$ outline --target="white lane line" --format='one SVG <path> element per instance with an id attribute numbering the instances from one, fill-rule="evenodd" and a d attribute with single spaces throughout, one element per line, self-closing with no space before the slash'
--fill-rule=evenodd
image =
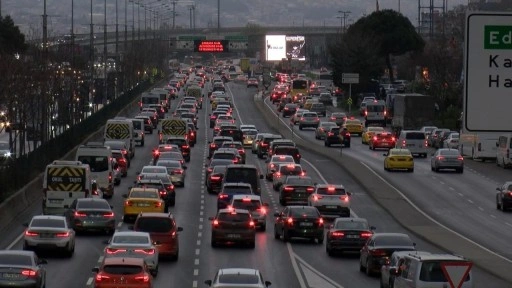
<path id="1" fill-rule="evenodd" d="M 505 222 L 506 225 L 512 227 L 512 224 L 511 224 L 507 222 Z"/>
<path id="2" fill-rule="evenodd" d="M 196 243 L 197 246 L 200 246 L 201 244 L 201 240 L 197 240 Z"/>
<path id="3" fill-rule="evenodd" d="M 6 250 L 10 250 L 24 237 L 24 233 L 21 234 L 11 243 L 7 246 Z"/>
<path id="4" fill-rule="evenodd" d="M 97 262 L 99 263 L 103 262 L 104 258 L 104 256 L 100 256 Z"/>
<path id="5" fill-rule="evenodd" d="M 398 194 L 416 210 L 425 217 L 437 225 L 456 235 L 478 247 L 512 264 L 512 260 L 501 255 L 480 244 L 457 232 L 451 229 L 433 218 L 421 209 L 410 200 L 407 196 L 381 176 L 375 171 L 365 163 L 361 161 L 360 163 L 363 165 L 382 181 L 397 192 Z M 491 217 L 495 218 L 497 217 L 491 214 Z"/>
<path id="6" fill-rule="evenodd" d="M 445 185 L 445 182 L 441 181 L 439 183 L 443 185 Z"/>
<path id="7" fill-rule="evenodd" d="M 462 197 L 464 197 L 464 195 L 463 194 L 459 192 L 458 195 Z"/>
<path id="8" fill-rule="evenodd" d="M 467 200 L 469 203 L 474 204 L 474 203 L 471 199 L 467 199 Z"/>
<path id="9" fill-rule="evenodd" d="M 244 124 L 242 118 L 240 116 L 235 100 L 235 98 L 229 86 L 231 85 L 226 85 L 227 89 L 228 88 L 230 95 L 231 93 L 231 98 L 234 108 L 235 111 L 238 116 L 237 118 L 240 123 L 240 125 L 242 125 Z"/>
<path id="10" fill-rule="evenodd" d="M 199 272 L 199 270 L 198 269 L 194 269 L 194 276 L 198 276 Z"/>
<path id="11" fill-rule="evenodd" d="M 296 254 L 294 254 L 294 256 L 300 263 L 300 264 L 304 266 L 313 272 L 323 280 L 329 284 L 336 288 L 345 288 L 333 280 L 319 271 L 309 264 L 306 261 Z M 316 286 L 308 286 L 311 288 L 318 287 Z"/>
<path id="12" fill-rule="evenodd" d="M 496 219 L 496 216 L 492 214 L 490 214 L 490 217 Z M 505 259 L 506 259 L 506 258 L 505 257 Z M 508 259 L 507 258 L 507 260 L 508 260 Z"/>
<path id="13" fill-rule="evenodd" d="M 119 228 L 121 228 L 123 224 L 123 222 L 119 222 L 117 226 Z"/>
<path id="14" fill-rule="evenodd" d="M 455 189 L 451 187 L 448 187 L 449 190 L 455 191 Z"/>
<path id="15" fill-rule="evenodd" d="M 91 277 L 89 277 L 86 283 L 86 286 L 91 286 L 93 281 L 93 278 Z"/>
<path id="16" fill-rule="evenodd" d="M 198 283 L 197 280 L 194 280 L 192 284 L 192 286 L 193 288 L 197 288 L 198 287 Z"/>
<path id="17" fill-rule="evenodd" d="M 198 238 L 201 238 L 202 236 L 202 232 L 198 232 Z"/>
<path id="18" fill-rule="evenodd" d="M 294 271 L 296 275 L 299 282 L 300 288 L 308 288 L 305 283 L 299 268 L 296 262 L 296 257 L 295 259 L 296 254 L 293 251 L 290 243 L 286 243 L 286 244 L 290 258 L 291 263 Z"/>
<path id="19" fill-rule="evenodd" d="M 199 255 L 200 253 L 200 249 L 195 249 L 195 255 Z"/>
<path id="20" fill-rule="evenodd" d="M 194 265 L 199 265 L 199 259 L 196 258 L 194 261 Z"/>
<path id="21" fill-rule="evenodd" d="M 477 208 L 481 211 L 483 211 L 485 210 L 481 207 L 479 207 Z"/>

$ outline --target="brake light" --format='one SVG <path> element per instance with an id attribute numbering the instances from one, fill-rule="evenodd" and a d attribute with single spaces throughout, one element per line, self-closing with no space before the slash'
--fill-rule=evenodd
<path id="1" fill-rule="evenodd" d="M 406 140 L 403 140 L 402 143 L 402 147 L 405 147 L 406 145 Z"/>
<path id="2" fill-rule="evenodd" d="M 276 172 L 274 176 L 272 177 L 277 177 L 277 178 L 281 177 L 281 173 L 280 172 Z"/>
<path id="3" fill-rule="evenodd" d="M 385 109 L 384 111 L 384 116 L 388 115 L 387 114 L 387 111 Z"/>
<path id="4" fill-rule="evenodd" d="M 37 232 L 27 231 L 29 230 L 25 231 L 25 236 L 31 237 L 38 236 L 38 233 Z"/>
<path id="5" fill-rule="evenodd" d="M 228 196 L 227 194 L 219 194 L 218 198 L 219 197 L 220 199 L 224 199 L 229 197 Z"/>
<path id="6" fill-rule="evenodd" d="M 266 208 L 264 207 L 260 207 L 259 210 L 261 214 L 266 214 L 267 212 Z"/>
<path id="7" fill-rule="evenodd" d="M 370 232 L 362 232 L 360 236 L 364 238 L 368 238 L 372 236 L 374 234 Z"/>
<path id="8" fill-rule="evenodd" d="M 109 175 L 108 178 L 110 184 L 112 181 L 112 172 L 109 172 Z"/>
<path id="9" fill-rule="evenodd" d="M 211 176 L 210 179 L 212 181 L 216 181 L 220 180 L 221 177 L 219 176 Z"/>
<path id="10" fill-rule="evenodd" d="M 303 117 L 301 117 L 300 120 L 303 121 L 306 119 Z"/>
<path id="11" fill-rule="evenodd" d="M 125 200 L 125 206 L 133 206 L 133 203 L 131 201 L 127 200 L 126 202 Z"/>
<path id="12" fill-rule="evenodd" d="M 144 282 L 145 283 L 149 282 L 149 276 L 146 274 L 142 276 L 136 276 L 134 279 L 138 281 Z"/>
<path id="13" fill-rule="evenodd" d="M 114 254 L 121 253 L 128 251 L 125 249 L 121 249 L 111 248 L 107 248 L 106 251 L 107 254 L 112 254 L 110 255 Z"/>
<path id="14" fill-rule="evenodd" d="M 331 232 L 331 236 L 334 237 L 344 237 L 344 233 L 343 232 L 335 231 L 336 232 Z"/>
<path id="15" fill-rule="evenodd" d="M 162 206 L 162 203 L 160 202 L 156 202 L 155 204 L 155 208 L 158 208 Z"/>
<path id="16" fill-rule="evenodd" d="M 438 156 L 437 158 L 438 160 L 442 160 L 445 158 L 442 156 Z"/>
<path id="17" fill-rule="evenodd" d="M 21 273 L 22 275 L 30 277 L 33 277 L 37 275 L 37 272 L 33 270 L 22 270 Z"/>
<path id="18" fill-rule="evenodd" d="M 368 113 L 366 109 L 364 112 L 365 118 L 368 114 Z"/>
<path id="19" fill-rule="evenodd" d="M 100 272 L 100 273 L 97 274 L 95 278 L 96 282 L 100 282 L 105 279 L 110 279 L 110 277 L 106 275 L 105 275 Z"/>
<path id="20" fill-rule="evenodd" d="M 386 253 L 386 251 L 379 249 L 375 249 L 377 250 L 371 250 L 369 251 L 372 256 L 384 256 L 388 255 Z"/>
<path id="21" fill-rule="evenodd" d="M 288 219 L 287 217 L 287 222 L 289 225 L 293 225 L 293 218 L 289 217 Z"/>
<path id="22" fill-rule="evenodd" d="M 344 196 L 340 196 L 340 199 L 344 202 L 349 202 L 349 197 L 346 195 L 342 195 Z"/>
<path id="23" fill-rule="evenodd" d="M 215 143 L 211 143 L 210 146 L 211 150 L 212 149 L 216 147 L 216 144 Z"/>
<path id="24" fill-rule="evenodd" d="M 391 141 L 395 142 L 396 140 L 396 138 L 395 137 L 391 137 Z M 428 145 L 426 143 L 425 141 L 425 145 Z"/>
<path id="25" fill-rule="evenodd" d="M 254 220 L 253 222 L 252 219 L 249 223 L 249 226 L 252 228 L 256 227 L 255 226 Z"/>
<path id="26" fill-rule="evenodd" d="M 105 213 L 104 212 L 103 217 L 112 218 L 114 217 L 114 212 L 106 212 L 108 213 Z"/>
<path id="27" fill-rule="evenodd" d="M 463 160 L 463 157 L 461 156 L 460 155 L 457 159 L 461 161 Z"/>
<path id="28" fill-rule="evenodd" d="M 332 117 L 329 119 L 333 120 L 336 120 L 336 117 Z"/>
<path id="29" fill-rule="evenodd" d="M 291 192 L 295 190 L 293 189 L 295 188 L 287 186 L 283 188 L 283 191 L 287 192 Z"/>
<path id="30" fill-rule="evenodd" d="M 319 218 L 318 222 L 319 226 L 323 226 L 324 225 L 324 221 L 323 218 Z"/>
<path id="31" fill-rule="evenodd" d="M 166 186 L 166 190 L 173 190 L 174 188 L 175 187 L 171 184 Z"/>
<path id="32" fill-rule="evenodd" d="M 159 191 L 161 197 L 165 197 L 167 194 L 167 192 L 165 191 Z"/>
<path id="33" fill-rule="evenodd" d="M 242 201 L 245 202 L 251 202 L 251 199 L 249 198 L 243 198 Z"/>
<path id="34" fill-rule="evenodd" d="M 426 139 L 424 142 L 424 146 L 427 147 L 428 147 L 428 143 Z M 393 140 L 394 142 L 394 137 L 392 138 Z"/>
<path id="35" fill-rule="evenodd" d="M 70 233 L 68 232 L 63 232 L 61 233 L 56 233 L 55 236 L 60 238 L 69 237 Z"/>
<path id="36" fill-rule="evenodd" d="M 172 172 L 174 175 L 179 174 L 181 174 L 179 175 L 183 174 L 183 170 L 179 169 L 175 169 L 177 170 L 173 170 Z"/>
<path id="37" fill-rule="evenodd" d="M 374 136 L 373 139 L 375 141 L 377 141 L 377 136 Z"/>
<path id="38" fill-rule="evenodd" d="M 122 154 L 126 155 L 127 153 L 127 151 L 126 150 L 122 150 Z"/>
<path id="39" fill-rule="evenodd" d="M 181 148 L 184 149 L 189 149 L 189 145 L 182 145 Z"/>
<path id="40" fill-rule="evenodd" d="M 321 200 L 319 199 L 323 199 L 323 196 L 317 194 L 313 196 L 313 200 L 316 201 Z"/>
<path id="41" fill-rule="evenodd" d="M 305 190 L 309 193 L 315 192 L 313 191 L 315 190 L 314 187 L 309 187 Z"/>
<path id="42" fill-rule="evenodd" d="M 139 253 L 145 254 L 148 255 L 153 255 L 155 253 L 155 249 L 135 249 L 134 252 Z"/>
<path id="43" fill-rule="evenodd" d="M 87 214 L 82 212 L 76 211 L 75 210 L 74 217 L 86 217 L 87 215 Z"/>
<path id="44" fill-rule="evenodd" d="M 214 227 L 215 226 L 218 226 L 219 224 L 218 220 L 216 218 L 213 222 Z"/>
<path id="45" fill-rule="evenodd" d="M 328 132 L 327 135 L 331 137 L 332 136 L 334 136 L 334 133 L 330 132 Z"/>

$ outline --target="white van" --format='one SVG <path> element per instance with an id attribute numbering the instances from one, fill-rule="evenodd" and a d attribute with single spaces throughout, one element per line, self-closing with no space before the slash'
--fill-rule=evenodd
<path id="1" fill-rule="evenodd" d="M 396 148 L 404 148 L 410 150 L 411 154 L 421 156 L 426 158 L 428 153 L 428 147 L 425 133 L 421 131 L 405 130 L 401 131 L 396 143 Z"/>
<path id="2" fill-rule="evenodd" d="M 102 143 L 94 142 L 90 142 L 85 145 L 80 145 L 77 150 L 75 160 L 89 165 L 91 174 L 91 181 L 96 182 L 98 189 L 102 190 L 104 198 L 111 198 L 114 193 L 114 182 L 112 154 L 110 147 L 105 147 Z"/>
<path id="3" fill-rule="evenodd" d="M 451 279 L 451 282 L 456 286 L 462 288 L 473 288 L 473 276 L 470 268 L 471 262 L 462 257 L 450 254 L 434 254 L 426 252 L 417 253 L 411 251 L 408 255 L 404 256 L 402 265 L 390 269 L 390 274 L 395 275 L 393 286 L 395 288 L 408 288 L 412 287 L 419 288 L 441 288 L 450 287 L 451 285 L 443 269 L 444 263 L 445 265 L 461 263 L 461 267 L 468 263 L 468 272 L 466 276 L 462 275 L 461 278 L 462 286 L 457 286 L 459 283 L 459 279 Z"/>
<path id="4" fill-rule="evenodd" d="M 117 118 L 107 120 L 105 127 L 104 134 L 104 141 L 117 140 L 125 142 L 128 149 L 130 158 L 133 158 L 135 154 L 135 134 L 132 120 L 130 119 L 119 117 L 115 117 Z"/>
<path id="5" fill-rule="evenodd" d="M 498 140 L 496 143 L 497 150 L 496 153 L 496 163 L 498 166 L 502 166 L 503 168 L 507 168 L 512 166 L 512 154 L 510 153 L 512 149 L 512 134 L 506 134 L 499 136 Z"/>
<path id="6" fill-rule="evenodd" d="M 140 110 L 142 110 L 144 108 L 149 107 L 150 104 L 160 104 L 160 95 L 152 93 L 145 92 L 141 95 L 141 99 L 139 103 Z"/>
<path id="7" fill-rule="evenodd" d="M 144 123 L 144 119 L 136 118 L 132 118 L 134 119 L 129 119 L 131 120 L 133 124 L 134 138 L 134 142 L 140 145 L 140 146 L 144 146 L 145 134 L 144 136 L 145 128 Z"/>
<path id="8" fill-rule="evenodd" d="M 370 123 L 371 124 L 376 123 L 382 126 L 382 127 L 386 127 L 386 117 L 387 113 L 386 109 L 386 105 L 385 101 L 381 100 L 374 100 L 376 101 L 371 101 L 366 103 L 366 106 L 364 114 L 365 118 L 365 127 L 368 127 Z"/>

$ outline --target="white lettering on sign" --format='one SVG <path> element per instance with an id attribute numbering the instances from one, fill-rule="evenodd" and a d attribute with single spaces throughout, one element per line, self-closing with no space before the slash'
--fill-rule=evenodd
<path id="1" fill-rule="evenodd" d="M 51 181 L 57 183 L 82 183 L 82 178 L 78 177 L 51 177 Z"/>

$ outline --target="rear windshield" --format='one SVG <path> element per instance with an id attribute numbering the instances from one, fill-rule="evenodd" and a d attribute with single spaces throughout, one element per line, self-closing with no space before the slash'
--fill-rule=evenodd
<path id="1" fill-rule="evenodd" d="M 385 110 L 385 106 L 383 105 L 367 105 L 366 109 L 367 109 L 368 112 L 383 112 Z"/>
<path id="2" fill-rule="evenodd" d="M 261 206 L 261 202 L 258 200 L 256 200 L 244 201 L 244 199 L 241 199 L 233 201 L 233 207 L 239 209 L 245 209 L 249 211 L 253 211 L 259 209 Z"/>
<path id="3" fill-rule="evenodd" d="M 318 188 L 316 193 L 318 194 L 325 195 L 346 195 L 346 193 L 345 189 L 341 188 L 332 188 L 327 187 L 323 188 Z"/>
<path id="4" fill-rule="evenodd" d="M 132 121 L 133 123 L 134 130 L 141 130 L 143 129 L 142 126 L 143 121 Z"/>
<path id="5" fill-rule="evenodd" d="M 213 158 L 216 159 L 232 159 L 237 156 L 233 155 L 235 154 L 229 153 L 214 153 Z"/>
<path id="6" fill-rule="evenodd" d="M 166 233 L 171 231 L 173 227 L 173 222 L 171 219 L 162 217 L 138 217 L 136 224 L 136 231 L 146 232 L 151 233 Z"/>
<path id="7" fill-rule="evenodd" d="M 313 185 L 313 183 L 311 179 L 309 178 L 288 178 L 286 182 L 286 184 L 297 185 Z"/>
<path id="8" fill-rule="evenodd" d="M 31 223 L 30 222 L 30 227 L 44 227 L 61 228 L 65 228 L 65 224 L 64 220 L 54 219 L 33 219 Z"/>
<path id="9" fill-rule="evenodd" d="M 107 265 L 103 267 L 103 271 L 108 274 L 121 275 L 132 275 L 139 274 L 143 272 L 143 267 L 139 266 L 122 264 L 123 265 Z"/>
<path id="10" fill-rule="evenodd" d="M 107 156 L 79 156 L 77 160 L 81 162 L 84 164 L 88 164 L 90 167 L 91 172 L 100 172 L 109 171 L 108 158 Z"/>
<path id="11" fill-rule="evenodd" d="M 259 181 L 258 174 L 257 170 L 252 168 L 230 168 L 226 171 L 226 175 L 225 182 L 228 183 L 235 183 L 239 182 L 246 183 L 256 183 Z"/>
<path id="12" fill-rule="evenodd" d="M 383 139 L 392 139 L 394 136 L 391 134 L 377 134 L 377 137 Z"/>
<path id="13" fill-rule="evenodd" d="M 315 209 L 304 208 L 301 208 L 297 209 L 291 209 L 291 216 L 294 217 L 300 217 L 304 216 L 309 217 L 318 217 L 319 215 L 318 211 Z"/>
<path id="14" fill-rule="evenodd" d="M 338 221 L 335 225 L 335 229 L 356 230 L 368 230 L 369 228 L 366 222 L 356 221 Z"/>
<path id="15" fill-rule="evenodd" d="M 375 240 L 375 245 L 380 246 L 413 246 L 412 240 L 407 237 L 403 236 L 396 236 L 392 235 L 394 236 L 386 236 L 376 237 Z"/>
<path id="16" fill-rule="evenodd" d="M 0 263 L 2 263 L 2 265 L 15 266 L 32 266 L 33 264 L 32 259 L 30 256 L 26 255 L 17 255 L 7 254 L 3 254 L 1 255 L 0 256 Z"/>
<path id="17" fill-rule="evenodd" d="M 409 132 L 407 133 L 405 138 L 409 140 L 424 140 L 425 138 L 425 134 L 422 132 Z"/>
<path id="18" fill-rule="evenodd" d="M 110 210 L 110 205 L 105 201 L 78 201 L 77 204 L 77 209 L 103 209 Z"/>
<path id="19" fill-rule="evenodd" d="M 218 166 L 214 166 L 212 173 L 215 174 L 224 174 L 226 170 L 226 166 L 224 165 L 216 165 Z"/>
<path id="20" fill-rule="evenodd" d="M 284 175 L 300 175 L 302 172 L 302 168 L 299 166 L 290 166 L 284 165 L 286 166 L 281 166 L 280 171 L 281 174 Z"/>
<path id="21" fill-rule="evenodd" d="M 142 104 L 159 104 L 160 98 L 159 96 L 153 96 L 151 97 L 142 97 L 141 100 Z"/>
<path id="22" fill-rule="evenodd" d="M 117 236 L 114 236 L 112 240 L 112 243 L 119 244 L 148 244 L 149 242 L 148 237 L 144 236 L 126 235 L 121 235 Z"/>
<path id="23" fill-rule="evenodd" d="M 275 150 L 275 154 L 278 155 L 282 154 L 285 155 L 292 155 L 296 153 L 299 153 L 297 148 L 293 147 L 284 147 L 280 146 L 282 147 L 276 147 Z"/>
<path id="24" fill-rule="evenodd" d="M 218 217 L 217 217 L 220 221 L 239 222 L 246 222 L 250 220 L 250 218 L 249 214 L 245 213 L 219 213 Z"/>
<path id="25" fill-rule="evenodd" d="M 179 146 L 186 145 L 186 140 L 184 139 L 168 139 L 166 142 L 166 144 L 175 144 Z"/>
<path id="26" fill-rule="evenodd" d="M 146 198 L 155 199 L 159 198 L 159 196 L 158 194 L 153 192 L 139 191 L 134 191 L 130 193 L 129 197 L 132 198 Z"/>
<path id="27" fill-rule="evenodd" d="M 454 149 L 449 149 L 451 150 L 441 150 L 440 153 L 442 155 L 459 155 L 459 151 Z"/>
<path id="28" fill-rule="evenodd" d="M 227 274 L 223 275 L 219 275 L 219 279 L 218 282 L 222 284 L 257 284 L 259 283 L 259 279 L 257 275 L 236 274 Z"/>
<path id="29" fill-rule="evenodd" d="M 251 189 L 250 187 L 235 187 L 225 186 L 222 191 L 222 193 L 226 194 L 239 195 L 248 195 L 252 194 Z"/>
<path id="30" fill-rule="evenodd" d="M 151 188 L 158 189 L 158 190 L 162 189 L 162 184 L 160 183 L 138 183 L 133 187 L 140 188 Z"/>
<path id="31" fill-rule="evenodd" d="M 441 265 L 441 261 L 426 261 L 422 263 L 419 279 L 420 281 L 429 282 L 448 282 L 448 278 L 447 280 L 443 271 Z M 465 282 L 469 281 L 470 279 L 470 275 L 468 274 L 465 280 Z"/>

